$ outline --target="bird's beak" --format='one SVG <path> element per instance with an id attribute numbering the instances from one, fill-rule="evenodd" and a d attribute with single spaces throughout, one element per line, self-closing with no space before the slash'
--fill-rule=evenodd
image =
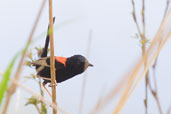
<path id="1" fill-rule="evenodd" d="M 93 65 L 89 63 L 88 66 L 93 67 L 95 65 Z"/>

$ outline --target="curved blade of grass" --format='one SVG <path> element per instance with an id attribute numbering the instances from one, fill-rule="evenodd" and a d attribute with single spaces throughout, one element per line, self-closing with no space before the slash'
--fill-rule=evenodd
<path id="1" fill-rule="evenodd" d="M 4 94 L 7 88 L 8 83 L 11 73 L 12 70 L 15 62 L 18 57 L 20 54 L 21 53 L 17 53 L 13 58 L 6 70 L 3 75 L 2 79 L 0 83 L 0 106 L 2 101 L 2 100 L 4 96 Z"/>

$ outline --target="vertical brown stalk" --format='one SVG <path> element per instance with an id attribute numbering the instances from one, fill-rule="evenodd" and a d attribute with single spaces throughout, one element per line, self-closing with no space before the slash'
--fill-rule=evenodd
<path id="1" fill-rule="evenodd" d="M 141 38 L 142 46 L 142 56 L 144 59 L 144 67 L 146 67 L 147 61 L 148 58 L 146 58 L 144 57 L 146 50 L 146 41 L 147 43 L 146 35 L 146 31 L 145 16 L 145 0 L 142 0 L 142 12 L 141 10 L 142 17 L 142 21 L 143 25 L 142 32 L 141 32 L 139 24 L 137 21 L 137 17 L 135 13 L 135 5 L 134 0 L 132 0 L 133 12 L 133 18 L 137 27 L 138 32 Z M 148 88 L 149 78 L 148 80 L 149 75 L 147 74 L 149 74 L 147 71 L 145 78 L 145 98 L 144 102 L 145 106 L 145 114 L 149 113 L 148 112 Z"/>
<path id="2" fill-rule="evenodd" d="M 162 112 L 161 103 L 159 102 L 158 91 L 157 83 L 156 76 L 156 68 L 158 60 L 158 57 L 157 57 L 152 67 L 153 69 L 153 76 L 154 84 L 154 88 L 153 90 L 150 82 L 149 80 L 149 88 L 157 103 L 158 109 L 159 107 L 160 114 L 164 113 Z M 164 14 L 162 21 L 163 22 L 168 12 L 169 7 L 170 3 L 170 0 L 167 0 L 166 2 L 166 6 Z M 160 40 L 159 45 L 160 47 L 160 45 L 162 41 L 163 40 Z"/>
<path id="3" fill-rule="evenodd" d="M 142 56 L 144 57 L 144 56 L 146 51 L 146 28 L 145 24 L 146 26 L 145 21 L 145 0 L 142 0 L 142 18 L 143 28 L 143 32 L 141 38 L 143 40 L 142 47 Z M 145 78 L 145 98 L 144 103 L 146 108 L 145 109 L 145 114 L 148 114 L 148 86 L 149 80 L 148 82 L 149 78 L 149 74 L 148 76 L 149 73 L 147 71 Z M 144 64 L 145 68 L 147 64 L 147 58 L 145 61 L 145 57 L 144 60 Z"/>
<path id="4" fill-rule="evenodd" d="M 53 19 L 52 4 L 52 0 L 49 0 L 49 19 L 50 23 L 49 21 L 50 25 L 50 35 L 49 33 L 50 37 L 50 65 L 51 77 L 52 91 L 52 102 L 57 105 L 56 100 L 56 88 L 55 83 L 56 85 L 56 81 L 55 77 L 56 79 L 55 75 L 56 77 L 55 72 L 55 66 L 54 62 L 55 64 L 54 53 L 54 45 L 53 30 Z M 57 114 L 57 110 L 53 108 L 53 114 Z"/>

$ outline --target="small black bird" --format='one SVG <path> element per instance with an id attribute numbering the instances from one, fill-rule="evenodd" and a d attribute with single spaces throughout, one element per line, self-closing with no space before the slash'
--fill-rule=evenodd
<path id="1" fill-rule="evenodd" d="M 73 55 L 75 56 L 68 57 L 68 58 L 56 56 L 55 59 L 55 64 L 56 78 L 56 82 L 59 83 L 71 78 L 77 75 L 82 73 L 90 66 L 92 67 L 93 65 L 89 63 L 87 59 L 84 56 L 80 55 Z M 43 86 L 50 96 L 52 95 L 50 93 L 45 86 L 47 83 L 51 82 L 50 64 L 50 57 L 47 57 L 48 48 L 49 42 L 49 35 L 48 33 L 46 39 L 45 43 L 45 47 L 43 49 L 43 53 L 42 51 L 41 58 L 38 60 L 31 63 L 33 64 L 31 65 L 36 66 L 37 74 L 37 76 L 43 79 L 44 79 Z M 54 23 L 55 19 L 55 17 L 53 21 Z M 50 86 L 52 86 L 51 84 Z M 49 27 L 48 28 L 49 30 Z"/>
<path id="2" fill-rule="evenodd" d="M 90 66 L 92 67 L 93 65 L 89 63 L 87 59 L 84 56 L 80 55 L 75 55 L 67 58 L 63 57 L 58 57 L 60 56 L 55 57 L 55 62 L 56 78 L 56 82 L 59 83 L 71 78 L 77 75 L 82 73 Z M 36 74 L 39 76 L 43 78 L 44 78 L 44 82 L 45 84 L 49 82 L 50 82 L 50 80 L 46 80 L 46 78 L 49 79 L 51 79 L 50 66 L 50 57 L 44 57 L 36 61 L 32 62 L 33 66 L 36 66 L 36 69 L 38 73 Z"/>

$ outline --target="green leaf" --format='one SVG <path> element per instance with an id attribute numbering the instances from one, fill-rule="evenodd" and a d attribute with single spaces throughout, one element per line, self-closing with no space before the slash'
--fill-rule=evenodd
<path id="1" fill-rule="evenodd" d="M 149 42 L 149 40 L 147 39 L 143 40 L 140 40 L 140 43 L 143 45 Z"/>
<path id="2" fill-rule="evenodd" d="M 0 106 L 2 101 L 2 100 L 4 96 L 5 91 L 6 91 L 9 80 L 11 73 L 13 67 L 16 60 L 20 54 L 21 53 L 17 53 L 13 58 L 6 70 L 4 74 L 3 75 L 2 79 L 0 83 Z"/>
<path id="3" fill-rule="evenodd" d="M 43 114 L 47 114 L 47 109 L 45 104 L 43 102 L 42 104 L 41 113 Z"/>
<path id="4" fill-rule="evenodd" d="M 31 98 L 28 98 L 28 100 L 26 104 L 24 105 L 26 106 L 30 104 L 36 105 L 40 103 L 40 101 L 36 99 L 36 98 L 32 96 Z"/>

